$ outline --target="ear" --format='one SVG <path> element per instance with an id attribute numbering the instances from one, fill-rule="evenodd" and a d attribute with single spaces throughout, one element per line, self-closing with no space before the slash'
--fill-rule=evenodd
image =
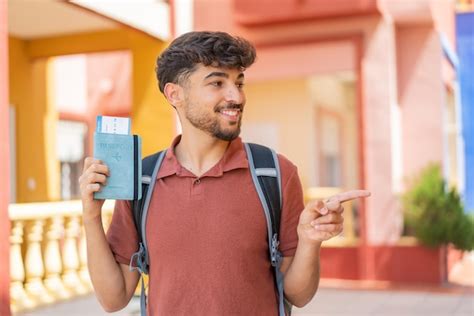
<path id="1" fill-rule="evenodd" d="M 176 108 L 178 106 L 179 106 L 182 101 L 182 89 L 179 85 L 174 83 L 168 82 L 164 87 L 164 94 L 166 98 L 171 105 Z"/>

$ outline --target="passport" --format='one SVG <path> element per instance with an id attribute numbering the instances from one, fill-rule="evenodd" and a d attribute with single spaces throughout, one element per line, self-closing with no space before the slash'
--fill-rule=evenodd
<path id="1" fill-rule="evenodd" d="M 102 160 L 109 168 L 109 175 L 105 186 L 101 186 L 101 192 L 94 192 L 94 199 L 132 200 L 141 198 L 141 177 L 142 173 L 141 166 L 141 139 L 139 135 L 104 133 L 95 131 L 94 136 L 94 158 Z"/>

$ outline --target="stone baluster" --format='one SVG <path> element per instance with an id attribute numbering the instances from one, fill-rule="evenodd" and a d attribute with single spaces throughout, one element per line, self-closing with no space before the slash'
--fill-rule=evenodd
<path id="1" fill-rule="evenodd" d="M 45 287 L 43 283 L 44 271 L 44 267 L 41 248 L 42 235 L 43 233 L 44 220 L 38 219 L 34 219 L 28 227 L 26 237 L 27 235 L 27 240 L 25 260 L 26 281 L 25 286 L 26 291 L 31 299 L 38 305 L 52 303 L 54 299 Z"/>
<path id="2" fill-rule="evenodd" d="M 92 290 L 92 285 L 89 274 L 87 264 L 87 249 L 85 233 L 84 229 L 82 226 L 79 242 L 79 252 L 80 264 L 79 275 L 80 279 L 84 286 L 85 286 L 90 290 Z"/>
<path id="3" fill-rule="evenodd" d="M 25 279 L 25 274 L 23 261 L 21 248 L 23 241 L 23 233 L 24 225 L 23 221 L 18 220 L 12 222 L 12 226 L 10 238 L 10 303 L 12 312 L 15 312 L 33 307 L 34 303 L 28 296 L 24 288 L 23 283 Z"/>
<path id="4" fill-rule="evenodd" d="M 64 221 L 62 217 L 55 216 L 49 219 L 48 222 L 45 237 L 46 237 L 44 253 L 45 269 L 46 270 L 44 283 L 50 294 L 58 300 L 62 300 L 70 298 L 72 294 L 64 285 L 61 278 L 62 264 L 59 242 L 63 235 L 64 229 L 63 225 Z"/>
<path id="5" fill-rule="evenodd" d="M 80 295 L 90 292 L 82 283 L 79 277 L 79 256 L 77 244 L 80 231 L 80 222 L 78 216 L 67 217 L 66 223 L 64 244 L 63 247 L 63 273 L 62 278 L 65 286 L 72 292 Z"/>
<path id="6" fill-rule="evenodd" d="M 352 201 L 348 201 L 344 207 L 345 209 L 344 213 L 343 232 L 345 239 L 346 237 L 348 241 L 353 241 L 356 239 L 355 230 L 354 216 L 353 209 L 354 205 Z"/>

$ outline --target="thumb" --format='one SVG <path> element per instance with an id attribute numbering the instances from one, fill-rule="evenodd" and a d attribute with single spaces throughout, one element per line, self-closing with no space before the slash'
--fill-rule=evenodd
<path id="1" fill-rule="evenodd" d="M 311 202 L 306 206 L 307 211 L 311 213 L 317 217 L 325 215 L 329 212 L 325 204 L 322 200 L 316 200 Z"/>
<path id="2" fill-rule="evenodd" d="M 315 212 L 319 213 L 321 215 L 325 215 L 329 213 L 329 211 L 325 202 L 321 200 L 317 200 L 316 202 L 315 200 L 314 208 L 313 206 Z"/>

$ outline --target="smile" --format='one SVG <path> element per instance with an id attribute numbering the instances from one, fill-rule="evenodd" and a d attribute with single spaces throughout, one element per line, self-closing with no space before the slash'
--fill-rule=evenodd
<path id="1" fill-rule="evenodd" d="M 239 116 L 241 112 L 241 110 L 239 109 L 225 109 L 220 111 L 219 112 L 219 113 L 231 119 L 237 119 Z"/>

